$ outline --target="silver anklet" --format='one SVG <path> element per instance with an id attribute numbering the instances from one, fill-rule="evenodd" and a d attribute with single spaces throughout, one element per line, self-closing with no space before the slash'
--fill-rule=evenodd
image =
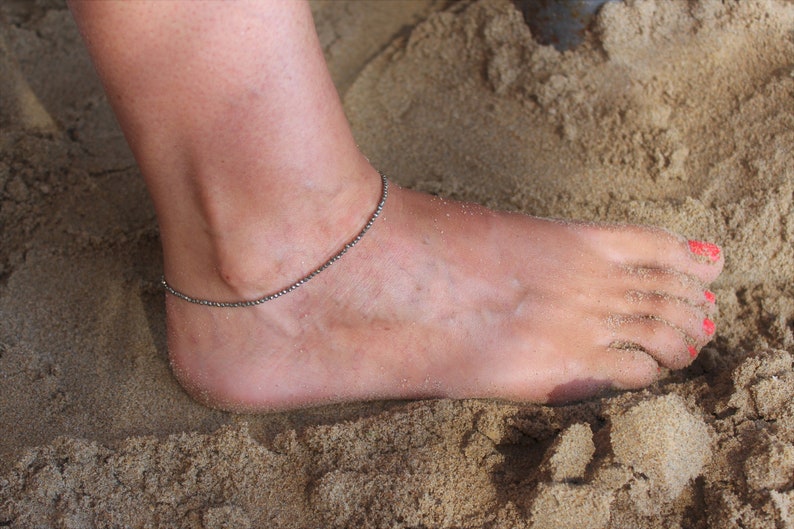
<path id="1" fill-rule="evenodd" d="M 222 302 L 200 299 L 189 296 L 174 289 L 166 280 L 164 275 L 161 279 L 161 285 L 168 293 L 185 301 L 196 304 L 215 307 L 230 308 L 255 306 L 270 301 L 293 291 L 310 280 L 321 272 L 328 268 L 339 259 L 361 240 L 364 235 L 371 227 L 380 214 L 385 204 L 388 194 L 389 183 L 385 175 L 380 173 L 382 184 L 382 192 L 380 200 L 374 212 L 362 230 L 336 254 L 314 271 L 291 285 L 279 291 L 254 300 L 234 302 Z"/>

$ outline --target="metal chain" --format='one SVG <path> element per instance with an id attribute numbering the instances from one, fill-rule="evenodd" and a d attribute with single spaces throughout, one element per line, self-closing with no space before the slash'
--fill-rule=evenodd
<path id="1" fill-rule="evenodd" d="M 353 247 L 357 244 L 372 226 L 381 213 L 387 199 L 389 183 L 385 175 L 380 173 L 382 184 L 382 194 L 374 212 L 362 230 L 336 254 L 318 268 L 289 286 L 277 292 L 252 300 L 233 302 L 223 302 L 207 300 L 192 297 L 176 290 L 167 282 L 164 275 L 161 279 L 161 285 L 170 294 L 185 301 L 199 305 L 226 308 L 248 307 L 258 305 L 273 300 L 291 292 L 303 285 L 336 262 Z"/>

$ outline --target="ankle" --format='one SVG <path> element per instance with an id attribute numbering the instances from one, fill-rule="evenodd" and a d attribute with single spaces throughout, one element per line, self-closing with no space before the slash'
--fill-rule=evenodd
<path id="1" fill-rule="evenodd" d="M 214 203 L 202 209 L 213 212 L 205 216 L 205 223 L 190 224 L 180 235 L 163 239 L 166 276 L 174 288 L 194 297 L 222 300 L 236 300 L 257 298 L 283 289 L 311 273 L 337 253 L 360 232 L 372 215 L 381 195 L 381 183 L 376 171 L 368 166 L 362 170 L 349 173 L 344 182 L 336 186 L 318 185 L 309 178 L 298 188 L 287 189 L 283 199 L 271 201 L 268 207 L 228 207 Z"/>

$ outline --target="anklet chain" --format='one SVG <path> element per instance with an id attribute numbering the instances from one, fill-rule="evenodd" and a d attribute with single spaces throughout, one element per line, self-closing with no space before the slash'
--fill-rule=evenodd
<path id="1" fill-rule="evenodd" d="M 336 254 L 314 271 L 284 289 L 257 299 L 237 302 L 221 302 L 194 298 L 176 290 L 167 282 L 164 275 L 161 279 L 161 285 L 169 294 L 188 302 L 206 306 L 227 308 L 246 307 L 257 305 L 273 300 L 291 292 L 306 283 L 314 277 L 331 266 L 361 240 L 364 235 L 371 227 L 380 214 L 385 204 L 388 194 L 389 183 L 385 175 L 380 173 L 382 184 L 382 194 L 374 212 L 362 230 Z"/>

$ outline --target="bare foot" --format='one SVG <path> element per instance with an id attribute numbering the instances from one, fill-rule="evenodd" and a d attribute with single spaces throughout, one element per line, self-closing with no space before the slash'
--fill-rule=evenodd
<path id="1" fill-rule="evenodd" d="M 256 307 L 223 309 L 196 305 L 167 295 L 167 320 L 170 357 L 178 380 L 199 400 L 221 408 L 255 410 L 296 407 L 335 401 L 439 396 L 488 397 L 544 402 L 584 397 L 604 388 L 637 388 L 653 382 L 660 366 L 678 368 L 687 365 L 714 330 L 709 317 L 713 309 L 706 287 L 724 266 L 716 245 L 694 245 L 660 230 L 565 223 L 495 212 L 395 188 L 371 231 L 345 257 L 294 292 Z M 223 300 L 250 299 L 283 288 L 318 266 L 359 230 L 371 212 L 379 180 L 357 147 L 329 73 L 307 2 L 78 2 L 71 4 L 123 130 L 138 161 L 158 217 L 166 275 L 174 288 L 198 298 Z"/>
<path id="2" fill-rule="evenodd" d="M 393 187 L 382 215 L 358 245 L 334 265 L 291 294 L 250 308 L 208 308 L 166 296 L 170 355 L 176 376 L 191 395 L 208 405 L 231 410 L 272 410 L 351 400 L 433 397 L 494 397 L 520 401 L 555 402 L 586 397 L 606 388 L 641 388 L 657 379 L 660 366 L 679 369 L 689 364 L 715 331 L 709 318 L 714 310 L 713 296 L 706 288 L 719 274 L 724 263 L 716 245 L 689 242 L 662 230 L 561 222 L 503 213 Z M 286 285 L 263 285 L 263 295 Z M 186 292 L 199 298 L 202 292 Z"/>

